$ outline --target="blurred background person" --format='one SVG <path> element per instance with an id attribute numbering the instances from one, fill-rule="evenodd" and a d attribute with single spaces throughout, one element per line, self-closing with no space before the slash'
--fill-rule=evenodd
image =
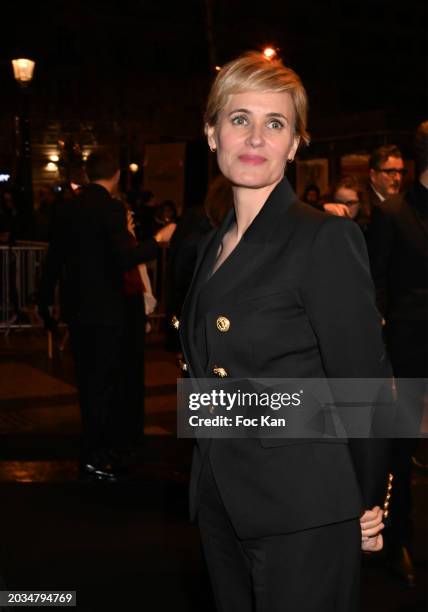
<path id="1" fill-rule="evenodd" d="M 156 305 L 156 301 L 153 295 L 146 265 L 140 263 L 124 272 L 125 314 L 124 320 L 122 384 L 123 394 L 117 406 L 116 422 L 118 441 L 118 447 L 116 451 L 116 460 L 123 466 L 127 466 L 137 458 L 144 439 L 145 393 L 145 370 L 144 366 L 145 346 L 145 337 L 148 321 L 148 317 L 153 311 Z M 129 236 L 129 244 L 135 248 L 138 244 L 135 235 L 134 215 L 126 201 L 124 204 L 127 216 L 127 229 Z M 126 412 L 122 409 L 126 405 Z"/>
<path id="2" fill-rule="evenodd" d="M 177 220 L 177 212 L 175 204 L 172 200 L 164 200 L 159 204 L 155 207 L 154 214 L 154 218 L 155 230 L 159 229 L 172 222 L 175 223 Z"/>
<path id="3" fill-rule="evenodd" d="M 69 326 L 72 352 L 75 364 L 82 423 L 81 475 L 101 480 L 116 480 L 120 474 L 115 459 L 115 452 L 122 442 L 117 430 L 117 410 L 120 405 L 123 419 L 129 407 L 124 402 L 123 382 L 125 362 L 123 352 L 126 318 L 126 304 L 124 288 L 124 272 L 144 261 L 151 260 L 157 256 L 158 242 L 166 238 L 161 234 L 135 246 L 131 246 L 125 208 L 113 198 L 117 191 L 120 175 L 118 159 L 113 152 L 100 150 L 91 153 L 85 166 L 90 182 L 74 200 L 65 201 L 57 214 L 40 287 L 39 310 L 48 328 L 51 324 L 51 314 L 56 284 L 63 268 L 65 269 L 64 296 L 64 318 Z M 161 231 L 167 234 L 171 225 Z"/>
<path id="4" fill-rule="evenodd" d="M 390 502 L 390 515 L 388 527 L 385 531 L 386 547 L 389 565 L 411 586 L 415 580 L 411 546 L 413 525 L 412 516 L 411 483 L 412 456 L 416 449 L 424 405 L 427 397 L 426 380 L 428 376 L 428 158 L 428 120 L 417 128 L 415 144 L 416 180 L 405 192 L 384 200 L 378 210 L 377 222 L 371 226 L 369 252 L 373 275 L 378 294 L 378 303 L 386 322 L 385 335 L 388 350 L 397 382 L 398 404 L 397 438 L 393 442 L 391 471 L 394 476 L 394 490 Z M 401 180 L 402 160 L 396 154 L 379 163 L 380 168 L 395 169 L 391 174 L 385 174 L 381 180 L 385 182 L 385 194 L 398 191 Z"/>
<path id="5" fill-rule="evenodd" d="M 337 216 L 350 217 L 350 211 L 347 206 L 338 202 L 325 202 L 324 198 L 321 198 L 320 191 L 316 184 L 311 184 L 306 187 L 301 200 L 320 211 L 329 213 Z"/>
<path id="6" fill-rule="evenodd" d="M 135 215 L 134 219 L 135 223 L 135 231 L 137 239 L 140 240 L 153 236 L 156 230 L 155 215 L 155 211 L 157 202 L 154 193 L 148 190 L 144 190 L 138 194 L 133 204 L 133 208 Z"/>
<path id="7" fill-rule="evenodd" d="M 368 217 L 366 225 L 365 237 L 370 254 L 373 249 L 378 250 L 376 243 L 381 239 L 383 222 L 381 211 L 382 206 L 386 199 L 396 195 L 400 192 L 406 171 L 400 149 L 394 144 L 380 146 L 375 149 L 370 156 L 369 161 L 369 173 L 368 182 L 364 194 L 364 201 Z"/>
<path id="8" fill-rule="evenodd" d="M 323 210 L 323 206 L 320 200 L 320 190 L 316 184 L 309 184 L 305 189 L 302 197 L 302 201 L 318 209 L 319 210 Z"/>
<path id="9" fill-rule="evenodd" d="M 379 206 L 386 199 L 399 193 L 402 185 L 403 176 L 406 172 L 400 149 L 395 144 L 380 146 L 371 153 L 369 160 L 369 182 L 367 190 L 368 201 L 371 207 Z"/>
<path id="10" fill-rule="evenodd" d="M 354 220 L 359 225 L 363 232 L 366 232 L 370 218 L 370 213 L 367 205 L 364 200 L 363 193 L 359 180 L 355 177 L 351 175 L 346 175 L 339 178 L 335 184 L 332 193 L 333 203 L 346 207 L 345 215 Z"/>
<path id="11" fill-rule="evenodd" d="M 335 184 L 333 191 L 333 201 L 336 203 L 342 204 L 347 207 L 349 213 L 349 217 L 355 220 L 358 216 L 361 210 L 361 203 L 360 190 L 358 182 L 353 176 L 341 176 Z"/>

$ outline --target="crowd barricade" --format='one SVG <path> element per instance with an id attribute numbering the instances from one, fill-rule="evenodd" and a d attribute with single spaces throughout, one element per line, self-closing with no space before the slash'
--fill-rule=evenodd
<path id="1" fill-rule="evenodd" d="M 19 242 L 13 246 L 0 246 L 0 330 L 7 331 L 13 328 L 22 328 L 41 327 L 41 322 L 36 313 L 36 300 L 37 290 L 48 245 L 44 243 L 26 242 Z"/>
<path id="2" fill-rule="evenodd" d="M 38 287 L 48 246 L 46 243 L 26 242 L 18 242 L 15 246 L 0 245 L 0 331 L 7 332 L 11 329 L 41 327 L 42 323 L 37 314 L 36 303 Z M 150 317 L 157 325 L 165 316 L 166 281 L 167 277 L 166 271 L 168 250 L 167 245 L 163 245 L 158 258 L 148 263 L 148 268 L 158 305 L 155 311 Z M 56 312 L 60 312 L 60 298 L 57 290 L 56 297 Z"/>

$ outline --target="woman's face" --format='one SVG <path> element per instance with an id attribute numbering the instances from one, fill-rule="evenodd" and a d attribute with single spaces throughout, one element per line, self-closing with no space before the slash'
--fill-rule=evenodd
<path id="1" fill-rule="evenodd" d="M 227 103 L 220 113 L 216 125 L 208 127 L 208 141 L 211 148 L 216 148 L 219 167 L 224 176 L 235 186 L 254 188 L 274 187 L 283 177 L 286 162 L 293 159 L 299 142 L 299 137 L 294 134 L 295 111 L 291 96 L 286 92 L 279 93 L 263 92 L 249 92 L 230 95 Z"/>
<path id="2" fill-rule="evenodd" d="M 346 205 L 348 208 L 351 218 L 355 218 L 357 216 L 360 206 L 359 197 L 358 193 L 354 189 L 350 189 L 345 187 L 341 187 L 337 189 L 334 195 L 334 199 L 335 203 L 340 203 Z"/>

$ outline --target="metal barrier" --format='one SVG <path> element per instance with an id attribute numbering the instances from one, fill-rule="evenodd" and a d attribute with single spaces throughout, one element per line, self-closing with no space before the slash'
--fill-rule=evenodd
<path id="1" fill-rule="evenodd" d="M 0 329 L 7 330 L 12 328 L 33 327 L 42 325 L 35 314 L 35 307 L 36 293 L 42 270 L 43 263 L 47 249 L 47 243 L 19 243 L 13 247 L 5 246 L 0 246 Z"/>
<path id="2" fill-rule="evenodd" d="M 40 327 L 42 324 L 36 313 L 36 295 L 48 246 L 46 243 L 20 242 L 14 247 L 0 246 L 0 331 L 7 331 L 16 328 L 25 328 Z M 158 321 L 165 317 L 166 275 L 167 247 L 163 246 L 159 259 L 148 263 L 148 267 L 152 280 L 153 289 L 158 301 L 158 307 L 150 318 Z M 57 306 L 61 303 L 57 294 Z"/>

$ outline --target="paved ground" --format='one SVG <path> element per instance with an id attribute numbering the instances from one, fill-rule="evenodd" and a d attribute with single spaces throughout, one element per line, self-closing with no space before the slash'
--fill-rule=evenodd
<path id="1" fill-rule="evenodd" d="M 52 363 L 47 358 L 46 338 L 39 332 L 15 332 L 7 338 L 0 336 L 0 494 L 1 506 L 0 571 L 10 589 L 69 589 L 78 591 L 78 610 L 87 612 L 104 611 L 169 611 L 186 612 L 213 611 L 211 594 L 201 553 L 197 530 L 189 524 L 187 517 L 187 481 L 192 443 L 175 437 L 175 380 L 177 374 L 174 357 L 162 349 L 162 340 L 158 335 L 149 337 L 147 356 L 147 396 L 146 443 L 135 480 L 126 484 L 100 485 L 79 482 L 77 475 L 77 455 L 79 436 L 79 418 L 70 356 L 67 349 L 62 353 L 56 350 Z M 414 544 L 418 583 L 416 588 L 409 590 L 384 570 L 382 556 L 374 556 L 365 560 L 363 572 L 363 596 L 361 612 L 419 612 L 426 609 L 427 559 L 427 475 L 415 471 L 414 480 L 416 532 Z"/>

